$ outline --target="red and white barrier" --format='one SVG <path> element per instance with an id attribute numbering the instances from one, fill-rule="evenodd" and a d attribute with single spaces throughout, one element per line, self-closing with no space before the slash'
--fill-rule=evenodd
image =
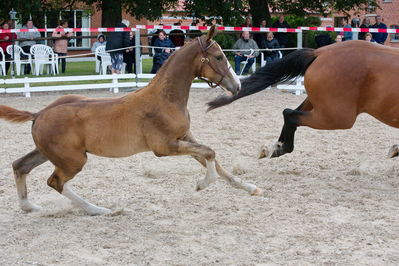
<path id="1" fill-rule="evenodd" d="M 163 29 L 170 30 L 174 29 L 189 30 L 208 30 L 211 28 L 208 26 L 184 26 L 152 25 L 134 25 L 133 27 L 121 28 L 110 27 L 104 28 L 56 28 L 24 29 L 7 29 L 9 30 L 0 29 L 0 33 L 8 33 L 12 32 L 16 33 L 21 32 L 89 32 L 115 32 L 134 31 L 137 29 Z M 394 33 L 399 33 L 399 29 L 388 29 L 366 28 L 353 28 L 331 27 L 309 27 L 287 28 L 271 28 L 249 27 L 239 27 L 223 26 L 219 26 L 216 28 L 220 31 L 241 31 L 264 32 L 290 32 L 295 33 L 303 31 L 324 31 L 347 32 L 351 32 Z"/>

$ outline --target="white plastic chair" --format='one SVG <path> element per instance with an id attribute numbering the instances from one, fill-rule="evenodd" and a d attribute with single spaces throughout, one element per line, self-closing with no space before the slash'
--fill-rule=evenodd
<path id="1" fill-rule="evenodd" d="M 265 66 L 267 63 L 266 58 L 265 60 L 264 54 L 265 53 L 261 52 L 261 67 Z M 278 57 L 280 60 L 283 56 L 281 51 L 277 51 L 278 53 Z"/>
<path id="2" fill-rule="evenodd" d="M 47 65 L 47 73 L 50 74 L 50 66 L 51 68 L 51 72 L 55 75 L 59 73 L 58 70 L 58 55 L 54 53 L 51 47 L 44 45 L 39 44 L 31 46 L 30 51 L 30 52 L 34 58 L 33 59 L 35 66 L 35 73 L 38 77 L 39 74 L 43 74 L 43 69 L 44 65 Z"/>
<path id="3" fill-rule="evenodd" d="M 107 46 L 100 46 L 95 49 L 96 61 L 98 55 L 101 59 L 101 61 L 99 67 L 99 74 L 106 75 L 107 73 L 107 68 L 112 65 L 111 60 L 110 54 L 106 52 L 105 53 L 106 47 Z"/>
<path id="4" fill-rule="evenodd" d="M 240 72 L 240 74 L 241 76 L 245 68 L 248 63 L 249 58 L 248 57 L 246 61 L 243 61 L 239 64 L 243 64 L 244 66 Z M 254 59 L 254 61 L 251 67 L 252 71 L 253 74 L 256 70 L 256 57 L 252 58 Z M 254 54 L 254 52 L 251 48 L 251 53 L 248 55 L 250 56 Z"/>
<path id="5" fill-rule="evenodd" d="M 14 45 L 14 52 L 15 58 L 14 62 L 16 67 L 16 73 L 17 75 L 21 75 L 21 66 L 25 67 L 24 68 L 29 64 L 31 67 L 32 72 L 34 73 L 33 63 L 31 54 L 25 53 L 21 47 L 17 45 Z M 11 56 L 11 59 L 13 57 L 12 46 L 13 45 L 8 45 L 6 51 L 7 49 L 7 53 Z M 27 57 L 27 59 L 21 59 L 21 57 Z"/>
<path id="6" fill-rule="evenodd" d="M 7 75 L 6 70 L 5 55 L 3 50 L 0 46 L 0 53 L 2 57 L 1 61 L 0 62 L 0 73 L 5 76 Z"/>

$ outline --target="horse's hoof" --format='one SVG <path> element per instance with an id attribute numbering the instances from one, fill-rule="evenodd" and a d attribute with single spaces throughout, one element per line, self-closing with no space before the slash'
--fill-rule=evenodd
<path id="1" fill-rule="evenodd" d="M 262 189 L 258 188 L 256 188 L 251 194 L 251 196 L 262 196 L 264 195 L 264 191 Z"/>
<path id="2" fill-rule="evenodd" d="M 100 207 L 97 207 L 93 208 L 89 210 L 88 211 L 89 215 L 93 216 L 104 215 L 111 214 L 112 212 L 111 210 L 106 208 Z"/>
<path id="3" fill-rule="evenodd" d="M 393 145 L 390 149 L 388 153 L 388 158 L 393 158 L 399 156 L 399 145 Z"/>
<path id="4" fill-rule="evenodd" d="M 263 146 L 262 146 L 260 151 L 259 154 L 258 159 L 260 159 L 265 158 L 269 156 L 270 152 L 267 146 L 265 145 Z"/>
<path id="5" fill-rule="evenodd" d="M 24 201 L 26 202 L 21 202 L 21 206 L 20 204 L 21 209 L 25 212 L 37 212 L 43 209 L 42 208 L 42 207 L 38 205 L 31 203 L 28 201 Z"/>

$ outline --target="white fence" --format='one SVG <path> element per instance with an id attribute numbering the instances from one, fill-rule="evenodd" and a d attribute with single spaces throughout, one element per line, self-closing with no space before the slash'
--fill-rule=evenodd
<path id="1" fill-rule="evenodd" d="M 73 76 L 32 78 L 0 79 L 0 94 L 6 94 L 21 93 L 28 97 L 34 92 L 68 91 L 80 90 L 103 89 L 110 89 L 115 93 L 119 93 L 119 88 L 134 88 L 143 87 L 149 84 L 148 79 L 151 79 L 156 75 L 152 74 L 128 74 L 115 74 L 111 75 L 99 75 L 77 76 Z M 279 84 L 276 88 L 284 90 L 292 91 L 299 95 L 305 92 L 304 88 L 302 84 L 303 78 L 291 82 L 291 84 Z M 208 84 L 203 82 L 192 82 L 192 88 L 209 88 Z M 53 83 L 77 83 L 84 81 L 94 81 L 88 84 L 72 84 L 58 85 Z M 11 87 L 6 85 L 17 85 Z"/>

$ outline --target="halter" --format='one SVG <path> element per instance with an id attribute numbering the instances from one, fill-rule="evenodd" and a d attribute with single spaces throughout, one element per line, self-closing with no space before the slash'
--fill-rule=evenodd
<path id="1" fill-rule="evenodd" d="M 197 37 L 199 45 L 200 45 L 202 52 L 203 55 L 201 59 L 200 58 L 201 63 L 207 63 L 212 70 L 221 76 L 221 77 L 220 81 L 215 84 L 211 81 L 205 78 L 198 76 L 197 78 L 202 80 L 208 83 L 208 84 L 211 88 L 215 88 L 219 86 L 224 79 L 226 77 L 215 68 L 213 66 L 210 62 L 210 59 L 209 61 L 207 50 L 215 44 L 216 42 L 212 40 L 210 44 L 207 46 L 205 48 L 200 37 Z M 201 75 L 202 69 L 204 65 L 202 64 L 199 72 L 200 74 L 198 75 Z"/>

